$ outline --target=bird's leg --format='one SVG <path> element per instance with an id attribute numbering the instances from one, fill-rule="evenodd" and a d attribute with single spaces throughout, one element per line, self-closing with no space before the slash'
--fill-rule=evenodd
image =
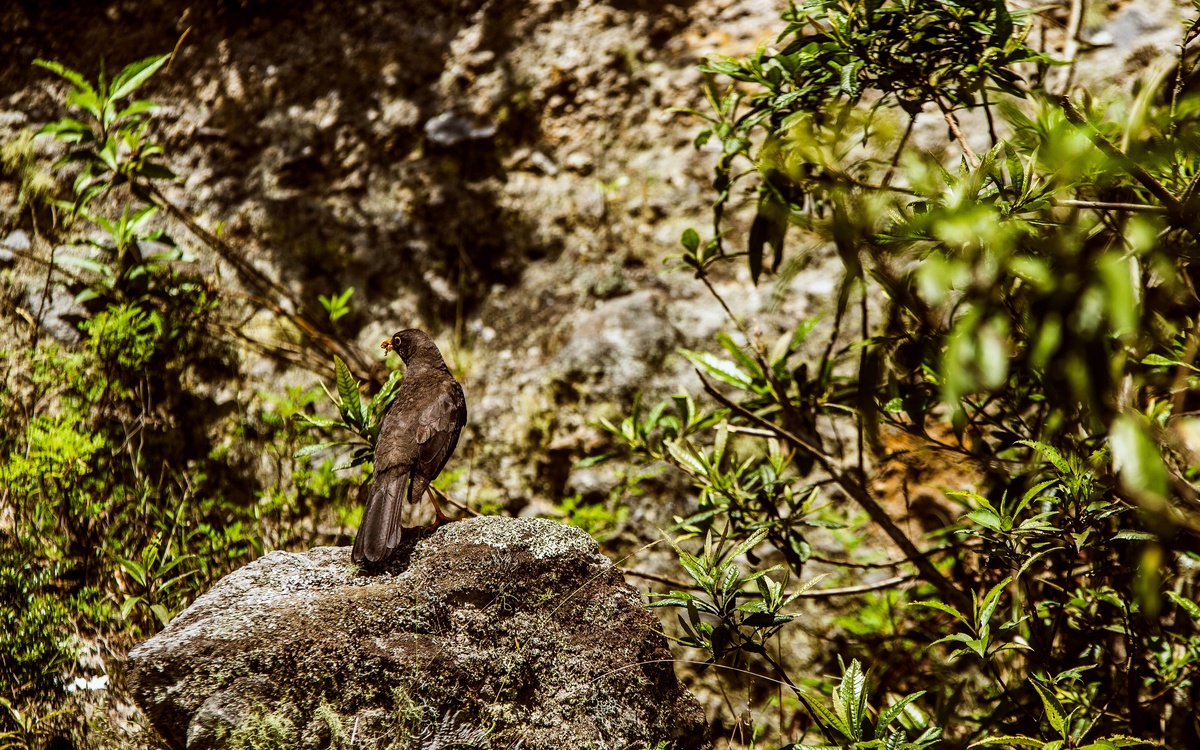
<path id="1" fill-rule="evenodd" d="M 457 521 L 461 519 L 451 517 L 445 514 L 437 500 L 436 495 L 432 490 L 428 494 L 429 498 L 433 505 L 437 519 L 433 525 L 434 529 L 446 523 Z"/>

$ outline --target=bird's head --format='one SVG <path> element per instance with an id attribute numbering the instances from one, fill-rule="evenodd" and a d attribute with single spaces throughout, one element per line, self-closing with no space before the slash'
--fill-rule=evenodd
<path id="1" fill-rule="evenodd" d="M 405 329 L 396 333 L 390 338 L 381 342 L 381 347 L 387 353 L 396 352 L 407 365 L 414 354 L 419 351 L 432 349 L 432 353 L 437 354 L 437 359 L 441 359 L 440 354 L 432 340 L 422 331 L 415 329 Z"/>

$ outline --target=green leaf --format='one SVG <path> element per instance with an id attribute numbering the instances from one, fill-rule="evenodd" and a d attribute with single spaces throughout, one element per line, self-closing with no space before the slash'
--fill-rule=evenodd
<path id="1" fill-rule="evenodd" d="M 1124 735 L 1109 735 L 1108 737 L 1102 738 L 1099 741 L 1109 742 L 1118 747 L 1130 747 L 1157 744 L 1154 742 Z"/>
<path id="2" fill-rule="evenodd" d="M 128 620 L 130 614 L 135 606 L 142 601 L 142 597 L 138 596 L 127 596 L 120 609 L 120 618 L 123 620 Z"/>
<path id="3" fill-rule="evenodd" d="M 357 381 L 350 372 L 348 367 L 341 358 L 335 355 L 335 372 L 338 391 L 341 401 L 339 406 L 349 423 L 357 428 L 363 428 L 365 421 L 362 408 L 362 404 Z"/>
<path id="4" fill-rule="evenodd" d="M 130 559 L 118 557 L 117 560 L 126 573 L 137 582 L 139 586 L 146 586 L 147 582 L 147 575 L 145 567 L 140 563 Z"/>
<path id="5" fill-rule="evenodd" d="M 166 607 L 160 604 L 155 604 L 150 606 L 152 612 L 163 627 L 165 627 L 169 624 L 171 617 L 169 612 Z"/>
<path id="6" fill-rule="evenodd" d="M 877 723 L 877 727 L 876 736 L 880 734 L 880 730 L 887 727 L 908 705 L 927 692 L 925 691 L 920 691 L 904 697 L 899 700 L 880 713 Z"/>
<path id="7" fill-rule="evenodd" d="M 789 346 L 789 352 L 793 352 L 798 349 L 818 323 L 820 319 L 819 317 L 814 317 L 799 324 L 795 330 Z"/>
<path id="8" fill-rule="evenodd" d="M 64 66 L 56 61 L 40 59 L 34 59 L 33 64 L 46 69 L 69 81 L 82 91 L 95 96 L 95 90 L 80 73 Z"/>
<path id="9" fill-rule="evenodd" d="M 657 427 L 665 409 L 669 406 L 670 401 L 661 401 L 653 407 L 639 426 L 639 432 L 643 437 L 647 435 Z"/>
<path id="10" fill-rule="evenodd" d="M 732 560 L 743 555 L 758 545 L 767 537 L 769 530 L 765 528 L 760 529 L 738 544 L 726 555 L 726 559 Z"/>
<path id="11" fill-rule="evenodd" d="M 111 268 L 93 259 L 70 255 L 64 255 L 57 258 L 56 260 L 64 265 L 76 267 L 88 271 L 105 276 L 112 276 L 113 273 Z"/>
<path id="12" fill-rule="evenodd" d="M 294 415 L 296 419 L 312 426 L 320 428 L 343 427 L 345 426 L 343 421 L 317 416 L 312 416 L 301 413 Z"/>
<path id="13" fill-rule="evenodd" d="M 694 254 L 699 246 L 700 239 L 698 234 L 693 228 L 688 228 L 683 233 L 681 237 L 681 245 L 690 252 Z"/>
<path id="14" fill-rule="evenodd" d="M 167 62 L 170 56 L 165 54 L 148 58 L 131 64 L 122 69 L 113 80 L 110 89 L 109 98 L 115 100 L 127 96 L 135 90 Z"/>
<path id="15" fill-rule="evenodd" d="M 710 472 L 693 446 L 687 440 L 673 440 L 665 442 L 665 446 L 671 456 L 675 458 L 683 467 L 690 468 L 695 475 L 706 478 Z"/>
<path id="16" fill-rule="evenodd" d="M 770 229 L 770 221 L 761 211 L 753 221 L 749 233 L 747 248 L 748 260 L 752 283 L 756 285 L 761 274 L 763 266 L 763 249 L 768 237 Z"/>
<path id="17" fill-rule="evenodd" d="M 967 513 L 966 517 L 983 527 L 993 531 L 1000 532 L 1004 530 L 1000 517 L 993 511 L 986 509 L 980 508 Z"/>
<path id="18" fill-rule="evenodd" d="M 737 345 L 729 335 L 723 332 L 719 332 L 716 337 L 721 346 L 727 350 L 742 367 L 749 371 L 752 376 L 760 378 L 764 377 L 762 370 L 757 361 L 745 352 L 742 348 Z"/>
<path id="19" fill-rule="evenodd" d="M 1108 442 L 1112 455 L 1113 466 L 1124 486 L 1142 500 L 1154 503 L 1166 503 L 1169 483 L 1167 471 L 1158 448 L 1147 434 L 1140 418 L 1124 413 L 1115 420 L 1110 430 Z"/>
<path id="20" fill-rule="evenodd" d="M 178 176 L 172 170 L 165 166 L 154 162 L 147 162 L 137 170 L 137 174 L 148 179 L 157 180 L 173 180 Z"/>
<path id="21" fill-rule="evenodd" d="M 716 379 L 744 390 L 754 391 L 754 384 L 751 376 L 733 363 L 710 354 L 681 348 L 680 353 L 686 358 L 706 371 Z"/>
<path id="22" fill-rule="evenodd" d="M 1112 538 L 1113 541 L 1121 540 L 1130 541 L 1155 541 L 1160 538 L 1156 535 L 1151 533 L 1133 530 L 1126 530 L 1116 533 Z"/>
<path id="23" fill-rule="evenodd" d="M 1200 623 L 1200 605 L 1195 602 L 1180 595 L 1173 591 L 1167 591 L 1166 596 L 1183 609 L 1198 623 Z"/>
<path id="24" fill-rule="evenodd" d="M 1045 743 L 1041 740 L 1024 736 L 1016 735 L 1004 735 L 1000 736 L 989 737 L 971 744 L 969 747 L 994 746 L 1012 746 L 1036 748 L 1042 748 Z"/>
<path id="25" fill-rule="evenodd" d="M 148 100 L 138 100 L 133 102 L 127 107 L 116 114 L 115 119 L 117 121 L 123 120 L 136 115 L 148 112 L 153 113 L 161 107 L 156 102 Z"/>
<path id="26" fill-rule="evenodd" d="M 1185 364 L 1180 361 L 1171 359 L 1157 354 L 1149 354 L 1142 359 L 1141 363 L 1145 365 L 1171 367 Z"/>
<path id="27" fill-rule="evenodd" d="M 1036 679 L 1032 679 L 1028 682 L 1038 693 L 1042 700 L 1046 713 L 1047 719 L 1053 728 L 1061 734 L 1066 726 L 1066 711 L 1050 689 L 1042 686 Z"/>
<path id="28" fill-rule="evenodd" d="M 293 453 L 293 458 L 304 458 L 324 451 L 337 446 L 349 445 L 348 441 L 331 441 L 305 446 Z"/>
<path id="29" fill-rule="evenodd" d="M 711 584 L 712 578 L 707 572 L 699 559 L 683 550 L 676 548 L 680 564 L 691 577 L 703 586 L 706 583 Z"/>
<path id="30" fill-rule="evenodd" d="M 603 462 L 612 458 L 612 455 L 608 454 L 602 454 L 595 456 L 587 457 L 575 462 L 572 466 L 572 468 L 579 469 L 588 468 Z"/>
<path id="31" fill-rule="evenodd" d="M 970 625 L 970 620 L 964 615 L 952 606 L 933 600 L 926 600 L 924 601 L 910 602 L 907 606 L 927 607 L 941 611 L 951 615 L 962 622 L 963 624 Z"/>
<path id="32" fill-rule="evenodd" d="M 1016 443 L 1032 448 L 1039 453 L 1040 453 L 1063 475 L 1068 476 L 1073 473 L 1069 465 L 1053 447 L 1040 442 L 1029 440 L 1021 440 Z"/>
<path id="33" fill-rule="evenodd" d="M 1000 600 L 1000 596 L 1011 581 L 1011 576 L 1007 577 L 990 589 L 981 602 L 981 608 L 978 620 L 978 624 L 982 626 L 989 622 L 994 611 Z"/>
<path id="34" fill-rule="evenodd" d="M 801 690 L 797 694 L 821 726 L 836 731 L 847 738 L 851 738 L 851 732 L 841 718 L 835 715 L 820 701 Z"/>
<path id="35" fill-rule="evenodd" d="M 370 414 L 374 420 L 378 420 L 390 404 L 403 381 L 403 374 L 397 370 L 391 373 L 383 386 L 371 400 L 369 408 Z"/>

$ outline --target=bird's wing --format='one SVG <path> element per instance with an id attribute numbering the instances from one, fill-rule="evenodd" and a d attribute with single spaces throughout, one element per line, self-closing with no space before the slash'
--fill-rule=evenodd
<path id="1" fill-rule="evenodd" d="M 466 421 L 466 407 L 461 388 L 454 380 L 448 380 L 438 391 L 435 397 L 431 398 L 420 412 L 416 423 L 415 436 L 418 445 L 415 466 L 417 473 L 431 481 L 437 476 L 456 447 L 462 428 Z M 421 498 L 415 495 L 411 501 L 416 502 Z"/>
<path id="2" fill-rule="evenodd" d="M 355 563 L 364 561 L 377 562 L 383 560 L 399 543 L 402 533 L 401 510 L 409 490 L 410 472 L 407 467 L 396 467 L 376 472 L 368 494 L 361 525 L 355 537 L 352 558 Z"/>

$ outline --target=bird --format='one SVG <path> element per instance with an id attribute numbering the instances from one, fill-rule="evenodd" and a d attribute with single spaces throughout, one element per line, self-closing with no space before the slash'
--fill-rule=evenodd
<path id="1" fill-rule="evenodd" d="M 374 469 L 361 524 L 354 540 L 352 559 L 355 563 L 384 561 L 397 548 L 404 530 L 401 520 L 404 504 L 420 502 L 432 481 L 437 477 L 456 448 L 461 431 L 467 420 L 466 400 L 462 388 L 448 368 L 437 346 L 427 334 L 417 329 L 404 329 L 380 344 L 385 351 L 398 354 L 406 366 L 405 376 L 395 397 L 384 414 L 375 448 Z M 434 497 L 430 496 L 437 518 L 433 527 L 455 520 L 444 514 Z"/>

